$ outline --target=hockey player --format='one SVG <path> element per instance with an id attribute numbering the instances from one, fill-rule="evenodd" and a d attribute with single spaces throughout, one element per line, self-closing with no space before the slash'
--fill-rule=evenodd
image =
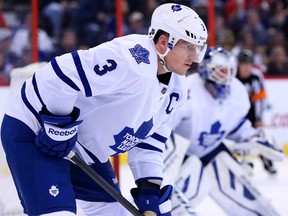
<path id="1" fill-rule="evenodd" d="M 251 105 L 250 109 L 247 115 L 247 117 L 251 122 L 254 127 L 265 127 L 263 120 L 263 115 L 266 105 L 266 98 L 267 100 L 266 92 L 263 75 L 261 71 L 253 65 L 253 54 L 251 50 L 247 49 L 240 50 L 238 57 L 238 68 L 237 77 L 245 86 L 248 92 L 249 97 Z M 260 154 L 260 158 L 263 163 L 265 169 L 268 173 L 273 174 L 277 173 L 277 171 L 272 160 L 270 160 L 261 155 Z"/>
<path id="2" fill-rule="evenodd" d="M 206 50 L 207 31 L 203 22 L 193 10 L 185 6 L 177 4 L 163 4 L 156 8 L 152 16 L 148 35 L 130 35 L 118 38 L 87 50 L 80 50 L 57 57 L 40 69 L 24 83 L 13 104 L 5 114 L 1 129 L 1 138 L 11 172 L 25 213 L 29 215 L 76 215 L 76 197 L 85 215 L 128 215 L 127 211 L 78 168 L 65 158 L 72 149 L 88 164 L 112 185 L 115 189 L 119 190 L 115 175 L 108 159 L 111 155 L 116 155 L 129 151 L 129 162 L 137 187 L 130 191 L 140 212 L 145 214 L 149 211 L 159 215 L 171 215 L 170 197 L 172 186 L 161 187 L 163 163 L 162 152 L 171 130 L 170 117 L 187 98 L 187 90 L 185 73 L 193 62 L 201 62 Z"/>
<path id="3" fill-rule="evenodd" d="M 262 137 L 257 129 L 253 128 L 250 121 L 245 118 L 250 106 L 248 95 L 244 86 L 239 80 L 235 78 L 236 70 L 235 58 L 226 50 L 220 47 L 208 48 L 203 61 L 199 64 L 198 72 L 188 76 L 188 84 L 189 88 L 188 101 L 175 113 L 174 122 L 175 126 L 174 130 L 174 134 L 185 138 L 190 141 L 187 152 L 182 152 L 186 156 L 177 176 L 174 168 L 175 183 L 175 195 L 172 196 L 173 215 L 188 215 L 186 211 L 187 203 L 185 203 L 182 195 L 178 193 L 180 191 L 188 199 L 192 208 L 196 206 L 205 196 L 209 194 L 215 202 L 219 204 L 228 215 L 238 216 L 250 216 L 255 215 L 276 216 L 277 214 L 270 204 L 252 185 L 242 167 L 235 159 L 223 142 L 226 138 L 239 142 L 247 141 L 244 143 L 238 144 L 240 149 L 250 151 L 250 153 L 257 154 L 261 153 L 271 159 L 279 160 L 284 157 L 281 149 L 276 146 L 265 137 Z M 181 156 L 173 156 L 172 151 L 165 160 L 171 162 L 167 165 L 172 167 Z M 177 143 L 176 139 L 176 150 L 179 145 L 183 149 L 184 142 Z M 174 163 L 167 159 L 168 158 L 176 158 Z M 169 167 L 164 167 L 168 170 L 164 173 L 169 173 Z M 173 149 L 173 153 L 181 152 Z"/>

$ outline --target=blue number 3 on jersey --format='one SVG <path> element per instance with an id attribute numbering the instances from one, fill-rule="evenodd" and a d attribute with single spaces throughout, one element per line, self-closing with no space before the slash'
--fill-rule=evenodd
<path id="1" fill-rule="evenodd" d="M 100 70 L 100 68 L 99 64 L 95 65 L 94 70 L 97 75 L 101 76 L 107 73 L 108 72 L 115 70 L 117 66 L 117 63 L 112 59 L 107 59 L 106 62 L 107 60 L 108 64 L 104 65 L 102 70 Z"/>

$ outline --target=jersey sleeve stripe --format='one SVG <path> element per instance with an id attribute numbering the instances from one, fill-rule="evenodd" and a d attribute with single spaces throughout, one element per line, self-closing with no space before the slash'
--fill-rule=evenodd
<path id="1" fill-rule="evenodd" d="M 23 101 L 26 106 L 32 113 L 36 118 L 38 120 L 39 124 L 41 124 L 41 120 L 39 115 L 38 113 L 29 102 L 26 96 L 25 92 L 26 86 L 26 82 L 24 82 L 23 86 L 22 84 L 21 92 L 21 96 Z"/>
<path id="2" fill-rule="evenodd" d="M 51 63 L 52 67 L 59 78 L 69 86 L 75 90 L 77 91 L 81 91 L 80 90 L 76 84 L 68 77 L 64 74 L 57 63 L 56 59 L 55 58 L 51 60 Z"/>
<path id="3" fill-rule="evenodd" d="M 162 152 L 160 153 L 164 152 L 160 149 L 146 143 L 138 143 L 136 147 L 143 149 L 157 151 L 158 152 Z"/>
<path id="4" fill-rule="evenodd" d="M 237 126 L 237 127 L 232 130 L 228 135 L 228 136 L 236 132 L 244 123 L 247 119 L 248 118 L 244 117 Z"/>
<path id="5" fill-rule="evenodd" d="M 150 136 L 160 142 L 165 143 L 166 143 L 167 139 L 167 138 L 160 135 L 161 134 L 154 133 Z"/>
<path id="6" fill-rule="evenodd" d="M 84 87 L 85 91 L 85 93 L 86 97 L 92 96 L 92 91 L 87 78 L 85 74 L 85 72 L 82 66 L 80 58 L 77 51 L 73 51 L 75 52 L 72 52 L 72 56 L 76 67 L 80 78 Z"/>
<path id="7" fill-rule="evenodd" d="M 33 87 L 36 94 L 38 98 L 42 105 L 43 107 L 45 105 L 40 95 L 37 84 L 35 76 L 35 74 L 33 74 L 32 81 Z"/>

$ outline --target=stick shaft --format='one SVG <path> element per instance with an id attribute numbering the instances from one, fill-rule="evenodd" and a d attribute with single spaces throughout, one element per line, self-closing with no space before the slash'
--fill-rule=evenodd
<path id="1" fill-rule="evenodd" d="M 74 152 L 70 152 L 68 156 L 67 157 L 71 160 L 79 167 L 89 176 L 98 184 L 108 193 L 117 201 L 131 213 L 135 216 L 142 216 L 142 214 L 126 199 L 120 194 L 97 173 L 90 167 Z"/>
<path id="2" fill-rule="evenodd" d="M 185 208 L 185 209 L 189 215 L 194 216 L 196 216 L 197 215 L 195 211 L 191 205 L 189 200 L 186 196 L 181 190 L 182 189 L 179 189 L 177 185 L 172 186 L 174 187 L 174 193 L 177 198 L 181 204 L 180 205 Z"/>

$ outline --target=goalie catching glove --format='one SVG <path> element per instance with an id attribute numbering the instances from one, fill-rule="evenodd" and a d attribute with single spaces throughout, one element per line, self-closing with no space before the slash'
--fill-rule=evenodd
<path id="1" fill-rule="evenodd" d="M 73 111 L 69 115 L 63 116 L 57 116 L 51 113 L 47 109 L 44 105 L 42 109 L 39 113 L 42 123 L 42 127 L 39 131 L 34 141 L 37 147 L 39 147 L 41 151 L 50 156 L 62 158 L 68 155 L 69 153 L 74 147 L 77 140 L 77 136 L 78 126 L 82 121 L 76 121 L 80 114 L 80 110 L 78 108 L 74 107 Z"/>
<path id="2" fill-rule="evenodd" d="M 142 180 L 138 182 L 137 183 L 137 188 L 135 188 L 131 189 L 131 194 L 133 198 L 135 203 L 139 209 L 140 213 L 148 212 L 152 211 L 155 215 L 160 216 L 171 216 L 171 201 L 170 199 L 173 188 L 171 185 L 167 185 L 160 189 L 160 185 L 152 183 L 147 181 L 148 180 Z"/>
<path id="3" fill-rule="evenodd" d="M 282 149 L 272 136 L 267 133 L 268 132 L 261 128 L 257 130 L 259 131 L 257 135 L 250 138 L 252 139 L 249 140 L 244 142 L 236 143 L 230 146 L 232 151 L 237 152 L 244 155 L 256 155 L 254 156 L 262 155 L 268 159 L 275 161 L 281 161 L 285 156 Z"/>

